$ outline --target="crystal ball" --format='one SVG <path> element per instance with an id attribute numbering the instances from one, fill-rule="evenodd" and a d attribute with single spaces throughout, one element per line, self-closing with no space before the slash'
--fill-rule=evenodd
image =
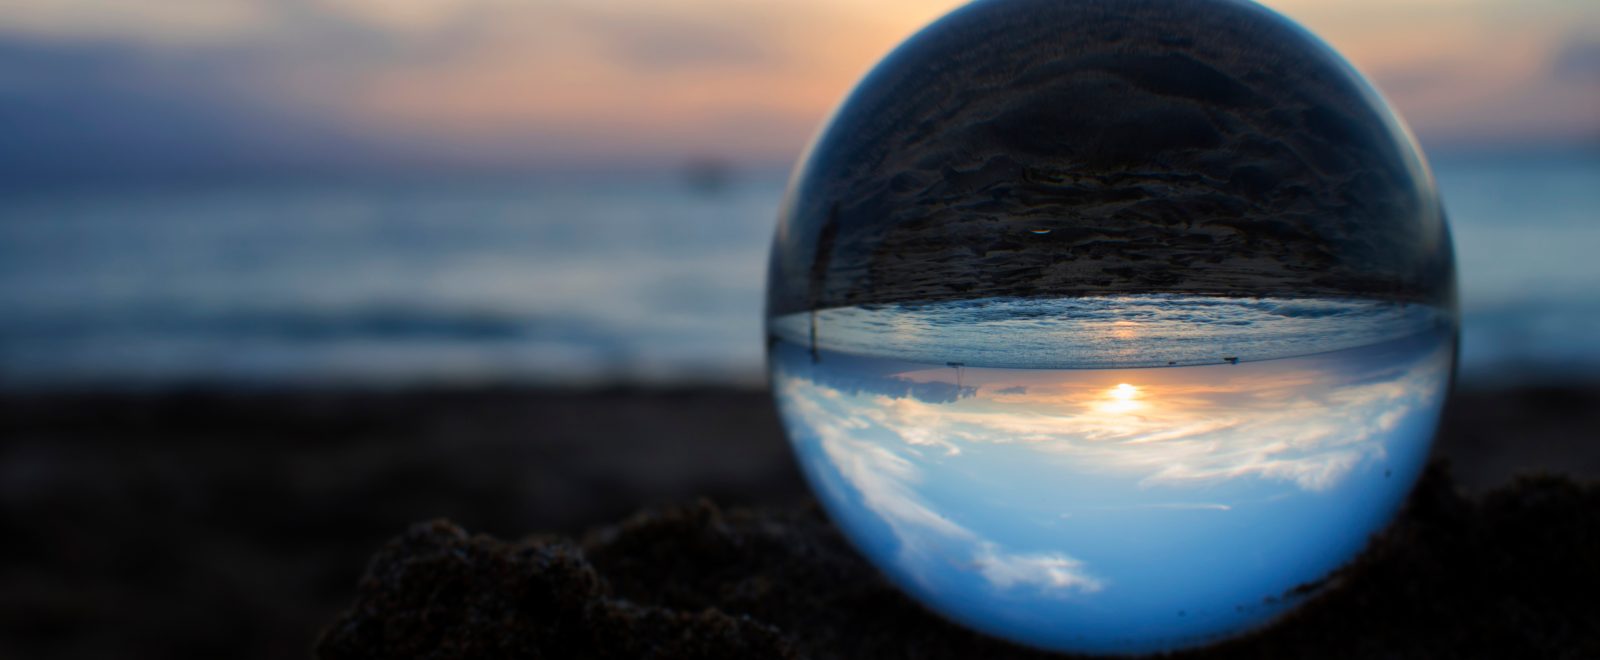
<path id="1" fill-rule="evenodd" d="M 1203 645 L 1266 625 L 1315 595 L 1392 518 L 1423 466 L 1453 372 L 1457 331 L 1453 255 L 1437 193 L 1415 141 L 1372 86 L 1325 44 L 1288 20 L 1254 3 L 1228 0 L 989 0 L 966 5 L 921 31 L 880 62 L 839 107 L 804 155 L 784 201 L 770 262 L 766 323 L 771 387 L 799 465 L 834 523 L 892 582 L 935 612 L 974 629 L 1039 648 L 1092 653 L 1146 653 Z"/>

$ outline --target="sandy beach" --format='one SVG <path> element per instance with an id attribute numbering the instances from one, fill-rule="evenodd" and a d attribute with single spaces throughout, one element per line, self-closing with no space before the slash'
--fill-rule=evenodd
<path id="1" fill-rule="evenodd" d="M 1293 2 L 1213 0 L 754 3 L 731 0 L 348 2 L 217 3 L 18 2 L 0 9 L 0 621 L 0 660 L 134 658 L 1040 658 L 975 630 L 1052 648 L 1162 650 L 1277 619 L 1281 623 L 1184 658 L 1600 657 L 1600 222 L 1600 3 Z M 786 440 L 774 393 L 800 441 Z"/>
<path id="2" fill-rule="evenodd" d="M 0 401 L 0 534 L 10 542 L 0 545 L 0 655 L 8 657 L 304 657 L 319 633 L 355 598 L 358 581 L 372 554 L 415 522 L 443 517 L 471 530 L 510 540 L 536 533 L 572 534 L 623 519 L 640 508 L 686 504 L 703 497 L 724 509 L 800 510 L 810 502 L 764 391 L 703 389 L 308 391 L 171 390 L 141 393 L 9 394 Z M 1435 453 L 1450 464 L 1456 486 L 1472 496 L 1507 484 L 1515 474 L 1547 472 L 1589 482 L 1600 476 L 1600 387 L 1554 387 L 1464 392 L 1452 399 Z"/>

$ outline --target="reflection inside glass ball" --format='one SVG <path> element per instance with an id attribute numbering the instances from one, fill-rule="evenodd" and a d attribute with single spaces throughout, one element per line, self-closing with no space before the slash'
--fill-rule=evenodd
<path id="1" fill-rule="evenodd" d="M 829 349 L 808 344 L 809 313 L 776 318 L 771 352 L 773 389 L 803 469 L 840 527 L 901 586 L 952 618 L 1005 636 L 1048 647 L 1100 651 L 1157 649 L 1249 628 L 1290 608 L 1315 583 L 1356 553 L 1389 516 L 1423 466 L 1452 361 L 1450 326 L 1434 308 L 1349 302 L 1162 298 L 1152 300 L 972 301 L 928 307 L 833 310 L 819 314 L 817 336 L 834 338 Z M 1182 367 L 1075 368 L 1014 345 L 1070 337 L 1076 350 L 1116 355 L 1137 351 L 1145 361 L 1184 363 Z M 1215 356 L 1192 355 L 1183 340 L 1195 337 L 1230 354 L 1259 355 L 1273 345 L 1251 335 L 1280 324 L 1289 345 L 1356 345 L 1338 350 L 1234 364 Z M 1197 328 L 1194 321 L 1140 321 L 1150 334 L 1121 335 L 1115 325 L 1082 320 L 1096 312 L 1118 315 L 1149 306 L 1181 319 L 1200 306 L 1218 327 Z M 991 307 L 1022 307 L 1051 314 L 1020 332 L 1006 320 L 983 320 Z M 1028 358 L 1031 367 L 981 367 L 990 352 Z M 879 335 L 889 327 L 918 334 L 913 343 Z"/>
<path id="2" fill-rule="evenodd" d="M 1060 650 L 1123 653 L 1171 650 L 1221 639 L 1261 626 L 1304 600 L 1389 520 L 1421 470 L 1453 370 L 1456 327 L 1453 260 L 1433 185 L 1415 145 L 1378 95 L 1332 52 L 1294 25 L 1256 5 L 1225 0 L 998 0 L 972 4 L 924 30 L 881 63 L 839 110 L 800 166 L 781 217 L 768 280 L 770 381 L 790 439 L 819 500 L 861 551 L 909 594 L 955 621 L 1024 643 Z"/>

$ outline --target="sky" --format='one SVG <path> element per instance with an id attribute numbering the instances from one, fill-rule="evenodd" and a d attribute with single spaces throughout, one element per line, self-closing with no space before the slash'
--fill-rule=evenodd
<path id="1" fill-rule="evenodd" d="M 822 353 L 816 361 L 802 345 L 783 343 L 774 350 L 774 391 L 801 464 L 833 518 L 879 566 L 934 608 L 987 631 L 1046 646 L 1088 651 L 1155 652 L 1174 640 L 1240 630 L 1276 614 L 1280 595 L 1319 578 L 1346 560 L 1388 519 L 1420 469 L 1448 379 L 1451 348 L 1438 334 L 1422 334 L 1363 348 L 1264 362 L 1156 369 L 960 369 L 961 394 L 952 400 L 906 384 L 950 382 L 958 377 L 951 367 Z"/>
<path id="2" fill-rule="evenodd" d="M 898 42 L 960 3 L 945 0 L 763 0 L 162 0 L 0 0 L 0 173 L 73 176 L 172 172 L 450 168 L 464 170 L 669 167 L 707 157 L 745 165 L 785 167 L 852 85 Z M 1430 149 L 1492 149 L 1600 143 L 1600 12 L 1590 0 L 1278 0 L 1268 3 L 1324 37 L 1378 83 Z"/>

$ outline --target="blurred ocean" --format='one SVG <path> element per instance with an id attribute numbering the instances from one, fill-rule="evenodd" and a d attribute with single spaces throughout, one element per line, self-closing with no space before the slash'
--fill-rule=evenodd
<path id="1" fill-rule="evenodd" d="M 664 175 L 623 179 L 362 182 L 58 188 L 0 195 L 0 388 L 144 386 L 194 382 L 279 386 L 523 383 L 566 384 L 712 382 L 759 383 L 762 367 L 761 313 L 766 254 L 784 182 L 780 175 L 735 177 L 719 188 Z M 1476 385 L 1555 378 L 1600 379 L 1600 155 L 1440 158 L 1434 164 L 1455 234 L 1464 314 L 1463 378 Z"/>

